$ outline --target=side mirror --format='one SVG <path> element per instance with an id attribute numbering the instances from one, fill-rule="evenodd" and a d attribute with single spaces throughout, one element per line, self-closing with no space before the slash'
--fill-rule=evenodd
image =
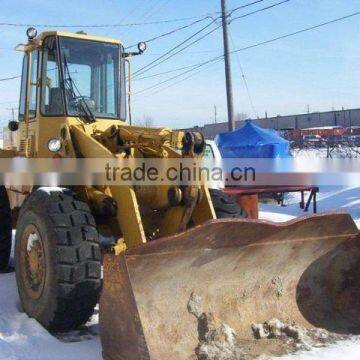
<path id="1" fill-rule="evenodd" d="M 10 121 L 8 124 L 8 129 L 12 132 L 14 132 L 18 130 L 19 126 L 19 122 L 15 121 Z"/>

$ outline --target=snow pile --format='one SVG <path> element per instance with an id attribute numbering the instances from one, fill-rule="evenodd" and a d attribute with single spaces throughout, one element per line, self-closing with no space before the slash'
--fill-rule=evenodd
<path id="1" fill-rule="evenodd" d="M 253 324 L 252 328 L 255 338 L 260 339 L 281 339 L 291 348 L 294 350 L 304 349 L 302 350 L 310 350 L 315 347 L 321 347 L 325 345 L 342 339 L 342 337 L 334 334 L 330 334 L 327 330 L 319 328 L 307 329 L 305 327 L 295 324 L 288 324 L 283 322 L 275 318 L 260 324 Z"/>
<path id="2" fill-rule="evenodd" d="M 196 317 L 198 322 L 199 344 L 195 350 L 198 360 L 240 360 L 244 359 L 245 355 L 241 348 L 237 344 L 237 336 L 235 331 L 226 324 L 222 322 L 213 315 L 215 314 L 203 312 L 201 308 L 201 298 L 194 293 L 192 293 L 188 303 L 188 311 Z"/>
<path id="3" fill-rule="evenodd" d="M 235 331 L 227 325 L 221 322 L 210 313 L 203 313 L 199 319 L 199 344 L 195 351 L 196 354 L 199 360 L 240 360 L 245 358 L 245 355 L 242 350 L 237 344 L 237 339 Z"/>

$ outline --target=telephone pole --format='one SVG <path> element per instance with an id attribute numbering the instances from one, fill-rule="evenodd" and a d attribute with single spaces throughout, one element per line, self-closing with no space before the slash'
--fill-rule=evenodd
<path id="1" fill-rule="evenodd" d="M 8 142 L 9 141 L 12 147 L 13 145 L 14 147 L 14 135 L 12 131 L 10 131 L 8 136 L 9 136 Z M 12 121 L 15 121 L 15 112 L 16 108 L 12 107 L 11 108 L 7 108 L 7 110 L 11 110 L 12 114 Z"/>
<path id="2" fill-rule="evenodd" d="M 15 121 L 15 112 L 16 108 L 12 107 L 11 108 L 7 108 L 7 110 L 11 110 L 12 112 L 12 121 Z"/>
<path id="3" fill-rule="evenodd" d="M 214 105 L 214 119 L 215 125 L 217 122 L 217 107 L 218 106 Z"/>
<path id="4" fill-rule="evenodd" d="M 227 101 L 228 121 L 228 131 L 235 131 L 235 126 L 233 106 L 232 78 L 231 71 L 231 64 L 229 50 L 228 26 L 226 0 L 221 0 L 222 16 L 223 37 L 224 49 L 225 70 L 226 84 Z"/>

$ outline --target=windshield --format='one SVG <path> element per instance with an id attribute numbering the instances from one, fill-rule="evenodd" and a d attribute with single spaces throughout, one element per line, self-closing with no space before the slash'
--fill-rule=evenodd
<path id="1" fill-rule="evenodd" d="M 119 46 L 115 44 L 104 43 L 80 39 L 60 37 L 60 49 L 64 80 L 65 99 L 67 111 L 69 115 L 78 115 L 82 111 L 80 104 L 84 110 L 84 105 L 95 117 L 116 118 L 123 118 L 120 114 L 119 88 L 118 84 L 120 83 L 119 74 L 120 67 L 119 65 L 120 53 Z M 121 95 L 125 98 L 125 93 Z"/>

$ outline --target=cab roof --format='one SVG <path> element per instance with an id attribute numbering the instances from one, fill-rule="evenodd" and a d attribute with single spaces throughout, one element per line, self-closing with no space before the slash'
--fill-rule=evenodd
<path id="1" fill-rule="evenodd" d="M 58 36 L 69 37 L 73 38 L 89 40 L 103 42 L 121 45 L 121 43 L 119 40 L 105 37 L 96 36 L 90 35 L 83 33 L 74 33 L 62 31 L 45 31 L 40 34 L 37 38 L 41 41 L 46 37 L 49 36 Z"/>
<path id="2" fill-rule="evenodd" d="M 44 31 L 38 35 L 35 39 L 29 41 L 25 44 L 19 44 L 15 47 L 15 51 L 30 52 L 40 47 L 43 40 L 48 36 L 59 36 L 72 38 L 79 39 L 102 42 L 111 44 L 122 45 L 122 44 L 119 40 L 110 38 L 97 36 L 89 35 L 85 33 L 74 33 L 62 31 Z"/>

